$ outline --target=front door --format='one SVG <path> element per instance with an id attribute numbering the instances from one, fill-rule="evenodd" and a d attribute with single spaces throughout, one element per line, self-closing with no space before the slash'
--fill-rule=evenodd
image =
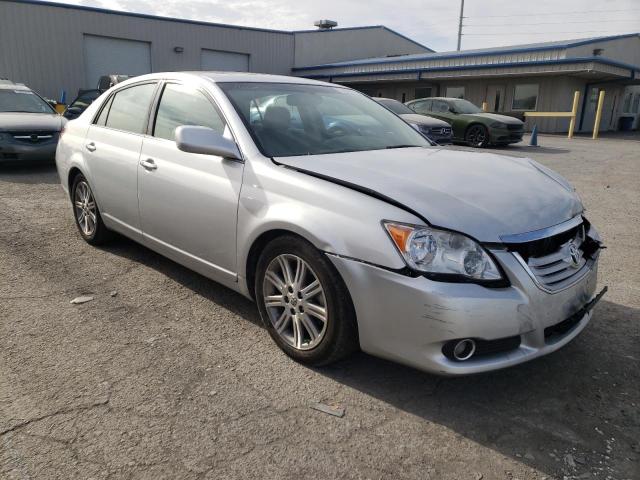
<path id="1" fill-rule="evenodd" d="M 149 110 L 157 85 L 156 83 L 146 83 L 128 87 L 118 91 L 106 102 L 94 124 L 90 126 L 84 144 L 84 153 L 91 176 L 89 180 L 97 200 L 102 215 L 107 226 L 136 239 L 140 239 L 140 221 L 138 207 L 137 177 L 139 156 L 143 141 L 143 133 L 146 129 Z"/>
<path id="2" fill-rule="evenodd" d="M 505 87 L 501 85 L 490 85 L 487 89 L 487 94 L 486 101 L 488 105 L 488 112 L 500 112 L 504 111 Z"/>
<path id="3" fill-rule="evenodd" d="M 189 153 L 178 150 L 174 138 L 176 127 L 183 125 L 197 125 L 209 127 L 231 139 L 230 132 L 218 110 L 208 96 L 196 88 L 175 83 L 167 83 L 164 87 L 157 109 L 151 135 L 145 138 L 142 146 L 139 171 L 139 194 L 140 214 L 144 240 L 149 246 L 205 275 L 223 282 L 234 282 L 236 277 L 236 233 L 237 209 L 244 163 L 214 156 Z"/>

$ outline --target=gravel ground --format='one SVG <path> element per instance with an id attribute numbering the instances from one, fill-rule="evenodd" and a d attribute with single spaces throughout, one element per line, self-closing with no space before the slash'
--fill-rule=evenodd
<path id="1" fill-rule="evenodd" d="M 593 322 L 580 337 L 556 354 L 508 370 L 466 378 L 442 379 L 360 353 L 330 368 L 309 369 L 295 363 L 280 352 L 262 328 L 253 305 L 244 298 L 124 238 L 101 250 L 82 243 L 53 168 L 0 169 L 0 479 L 88 478 L 209 479 L 391 478 L 396 479 L 640 479 L 640 247 L 640 141 L 592 140 L 540 136 L 541 148 L 509 147 L 499 152 L 533 157 L 567 176 L 580 191 L 592 222 L 599 228 L 609 248 L 601 256 L 601 285 L 609 284 L 610 292 L 596 308 Z M 308 407 L 318 401 L 346 409 L 340 419 Z M 80 295 L 94 296 L 94 300 L 79 306 L 69 302 Z"/>

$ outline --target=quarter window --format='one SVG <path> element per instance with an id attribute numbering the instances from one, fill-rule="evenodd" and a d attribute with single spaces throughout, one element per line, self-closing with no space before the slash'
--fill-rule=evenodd
<path id="1" fill-rule="evenodd" d="M 106 126 L 106 122 L 111 104 L 113 99 L 112 95 L 105 103 L 98 117 L 95 122 L 96 125 L 102 126 Z"/>
<path id="2" fill-rule="evenodd" d="M 517 111 L 533 111 L 537 109 L 538 93 L 539 88 L 538 84 L 523 84 L 519 85 L 515 85 L 514 94 L 512 105 L 512 110 Z"/>
<path id="3" fill-rule="evenodd" d="M 134 133 L 141 134 L 145 132 L 149 109 L 156 85 L 152 83 L 150 84 L 144 84 L 126 88 L 115 93 L 106 119 L 106 125 L 107 127 Z"/>
<path id="4" fill-rule="evenodd" d="M 225 123 L 218 111 L 203 93 L 187 86 L 176 84 L 167 84 L 164 89 L 157 112 L 153 136 L 170 140 L 175 140 L 175 131 L 177 127 L 185 125 L 209 127 L 222 135 L 225 129 Z"/>

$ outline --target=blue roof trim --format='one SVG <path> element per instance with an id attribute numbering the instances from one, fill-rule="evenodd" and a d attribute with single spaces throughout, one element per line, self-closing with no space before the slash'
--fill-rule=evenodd
<path id="1" fill-rule="evenodd" d="M 178 18 L 168 17 L 138 13 L 133 13 L 115 10 L 80 5 L 68 4 L 47 1 L 33 0 L 5 0 L 13 3 L 28 4 L 55 7 L 67 9 L 87 11 L 115 15 L 155 20 L 176 22 L 197 25 L 210 26 L 240 30 L 257 31 L 271 33 L 277 33 L 289 35 L 293 35 L 292 31 L 241 26 L 209 22 Z"/>
<path id="2" fill-rule="evenodd" d="M 421 55 L 412 55 L 411 58 L 394 57 L 390 57 L 374 59 L 365 59 L 357 61 L 347 62 L 338 62 L 330 64 L 324 64 L 313 66 L 298 67 L 291 69 L 295 71 L 316 70 L 352 66 L 377 64 L 386 63 L 408 63 L 417 61 L 434 59 L 441 60 L 456 58 L 470 58 L 491 55 L 503 55 L 517 53 L 525 53 L 554 50 L 570 48 L 605 41 L 634 37 L 640 37 L 640 33 L 634 33 L 630 34 L 625 34 L 601 37 L 563 43 L 548 45 L 514 47 L 507 47 L 504 49 L 491 49 L 484 51 L 477 51 L 466 53 L 464 51 L 441 55 L 433 57 L 429 54 Z"/>
<path id="3" fill-rule="evenodd" d="M 499 64 L 467 65 L 462 66 L 430 67 L 411 69 L 399 69 L 384 71 L 329 74 L 310 75 L 303 77 L 312 79 L 323 78 L 336 78 L 366 76 L 382 76 L 392 74 L 407 74 L 438 71 L 465 70 L 495 68 L 505 68 L 521 66 L 531 66 L 555 64 L 570 64 L 590 62 L 594 62 L 621 68 L 629 69 L 633 78 L 634 72 L 640 72 L 640 66 L 632 65 L 600 57 L 595 57 L 581 57 L 553 60 L 532 61 L 520 62 L 511 62 Z"/>

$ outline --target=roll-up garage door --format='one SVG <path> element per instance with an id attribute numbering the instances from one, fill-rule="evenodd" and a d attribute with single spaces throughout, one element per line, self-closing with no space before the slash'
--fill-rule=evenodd
<path id="1" fill-rule="evenodd" d="M 151 72 L 150 43 L 146 42 L 115 38 L 90 35 L 84 35 L 85 88 L 96 88 L 100 76 L 110 74 L 133 75 L 139 75 Z"/>
<path id="2" fill-rule="evenodd" d="M 205 71 L 239 71 L 244 72 L 249 71 L 249 55 L 240 53 L 205 49 L 201 49 L 201 69 Z"/>

